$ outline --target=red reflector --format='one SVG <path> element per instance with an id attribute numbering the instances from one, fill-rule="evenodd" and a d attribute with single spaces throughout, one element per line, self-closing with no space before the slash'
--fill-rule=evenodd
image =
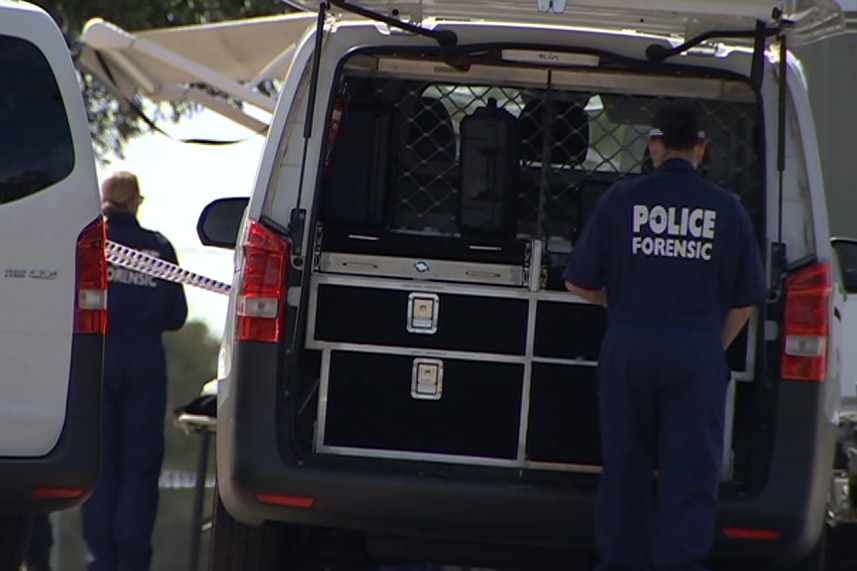
<path id="1" fill-rule="evenodd" d="M 315 499 L 311 497 L 294 496 L 290 496 L 262 493 L 257 493 L 256 498 L 261 502 L 271 504 L 294 507 L 309 508 L 313 506 Z"/>
<path id="2" fill-rule="evenodd" d="M 237 336 L 239 340 L 265 341 L 274 342 L 279 341 L 283 330 L 287 264 L 289 258 L 290 242 L 255 221 L 250 221 L 247 238 L 244 245 L 244 257 L 237 311 L 238 315 Z"/>
<path id="3" fill-rule="evenodd" d="M 106 243 L 106 231 L 103 219 L 100 215 L 82 231 L 77 240 L 77 264 L 74 333 L 86 333 L 105 334 L 107 330 L 107 266 L 105 249 Z"/>
<path id="4" fill-rule="evenodd" d="M 766 540 L 774 540 L 780 538 L 782 534 L 782 532 L 778 530 L 774 530 L 750 528 L 728 527 L 723 527 L 723 533 L 726 538 L 739 539 Z"/>
<path id="5" fill-rule="evenodd" d="M 826 353 L 829 322 L 829 300 L 831 292 L 829 263 L 825 262 L 813 265 L 788 277 L 786 281 L 786 292 L 783 348 L 781 374 L 783 378 L 814 381 L 823 381 L 826 376 L 827 357 Z"/>
<path id="6" fill-rule="evenodd" d="M 77 498 L 83 495 L 85 489 L 81 488 L 44 487 L 37 487 L 32 489 L 33 497 L 41 499 L 70 499 Z"/>

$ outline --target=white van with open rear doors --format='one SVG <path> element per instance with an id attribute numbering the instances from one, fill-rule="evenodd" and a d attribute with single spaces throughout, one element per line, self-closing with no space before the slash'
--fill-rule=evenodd
<path id="1" fill-rule="evenodd" d="M 593 506 L 601 463 L 595 381 L 606 312 L 564 291 L 561 272 L 598 198 L 619 179 L 645 176 L 653 168 L 645 147 L 653 109 L 666 98 L 700 101 L 711 146 L 701 174 L 734 192 L 750 213 L 768 267 L 769 295 L 727 354 L 732 373 L 714 567 L 822 570 L 827 524 L 854 520 L 841 394 L 843 287 L 831 244 L 820 161 L 805 79 L 789 47 L 827 37 L 844 29 L 836 2 L 625 0 L 365 0 L 297 3 L 305 10 L 304 35 L 281 43 L 284 76 L 251 198 L 217 200 L 202 215 L 198 229 L 204 244 L 236 249 L 234 279 L 219 369 L 217 437 L 218 489 L 212 568 L 220 570 L 305 569 L 326 561 L 434 561 L 500 568 L 555 569 L 592 557 Z M 147 56 L 164 56 L 149 45 Z"/>

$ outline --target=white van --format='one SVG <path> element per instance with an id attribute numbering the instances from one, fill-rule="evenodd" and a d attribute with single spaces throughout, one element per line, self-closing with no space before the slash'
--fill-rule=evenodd
<path id="1" fill-rule="evenodd" d="M 80 85 L 63 35 L 50 16 L 38 7 L 23 2 L 0 0 L 0 131 L 3 135 L 0 144 L 0 331 L 0 565 L 0 570 L 14 569 L 27 542 L 30 514 L 68 508 L 83 502 L 96 483 L 99 470 L 102 352 L 106 321 L 106 262 L 104 256 L 104 235 L 93 153 Z"/>
<path id="2" fill-rule="evenodd" d="M 736 193 L 751 215 L 769 268 L 769 296 L 727 354 L 733 373 L 714 563 L 753 569 L 824 569 L 825 523 L 853 519 L 841 434 L 842 280 L 831 246 L 818 148 L 804 77 L 787 46 L 827 37 L 842 28 L 842 15 L 835 2 L 748 0 L 630 2 L 626 0 L 392 0 L 333 1 L 319 9 L 318 2 L 291 2 L 322 16 L 298 43 L 280 93 L 251 200 L 219 200 L 205 210 L 198 226 L 203 243 L 232 248 L 240 216 L 235 276 L 219 370 L 217 448 L 219 497 L 213 539 L 213 569 L 309 568 L 307 561 L 431 561 L 499 568 L 556 569 L 592 557 L 593 505 L 601 462 L 594 377 L 605 323 L 604 310 L 563 291 L 561 271 L 596 199 L 618 179 L 647 175 L 646 136 L 654 107 L 668 97 L 698 100 L 705 110 L 710 146 L 702 174 Z"/>

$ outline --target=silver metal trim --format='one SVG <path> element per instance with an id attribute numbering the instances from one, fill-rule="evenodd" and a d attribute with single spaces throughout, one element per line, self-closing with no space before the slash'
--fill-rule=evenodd
<path id="1" fill-rule="evenodd" d="M 486 353 L 393 346 L 342 342 L 309 341 L 305 344 L 308 349 L 337 350 L 365 353 L 376 353 L 417 357 L 422 356 L 434 358 L 511 363 L 525 365 L 528 360 L 534 363 L 587 367 L 597 367 L 598 362 L 594 361 L 535 357 L 529 358 L 524 355 L 513 355 L 494 353 Z"/>
<path id="2" fill-rule="evenodd" d="M 541 285 L 542 259 L 543 253 L 543 245 L 541 240 L 535 239 L 532 243 L 530 262 L 528 266 L 528 272 L 527 281 L 529 292 L 539 292 Z"/>
<path id="3" fill-rule="evenodd" d="M 406 320 L 406 330 L 410 333 L 432 335 L 436 333 L 438 320 L 440 300 L 437 294 L 417 292 L 412 292 L 408 297 L 407 313 Z M 427 300 L 431 301 L 432 307 L 432 313 L 430 318 L 420 317 L 421 322 L 427 320 L 429 324 L 425 327 L 419 327 L 415 326 L 415 306 L 418 300 Z"/>
<path id="4" fill-rule="evenodd" d="M 732 439 L 734 426 L 734 413 L 736 389 L 736 384 L 733 379 L 729 384 L 727 391 L 724 424 L 724 443 L 722 461 L 721 481 L 729 481 L 732 479 L 733 469 Z"/>
<path id="5" fill-rule="evenodd" d="M 307 318 L 305 340 L 305 345 L 307 348 L 311 348 L 311 342 L 315 340 L 316 326 L 318 298 L 318 284 L 311 275 L 307 302 L 308 306 L 307 311 Z"/>
<path id="6" fill-rule="evenodd" d="M 320 374 L 318 405 L 316 424 L 315 451 L 321 450 L 324 446 L 326 431 L 327 408 L 329 393 L 329 384 L 331 353 L 331 349 L 324 349 L 322 352 Z"/>
<path id="7" fill-rule="evenodd" d="M 486 362 L 510 363 L 523 365 L 525 361 L 524 355 L 509 355 L 490 353 L 471 353 L 462 351 L 427 349 L 421 348 L 363 344 L 336 342 L 314 341 L 311 344 L 307 342 L 306 347 L 310 349 L 336 350 L 366 353 L 371 353 L 444 359 L 453 359 Z"/>
<path id="8" fill-rule="evenodd" d="M 527 332 L 522 389 L 520 420 L 518 432 L 518 461 L 526 461 L 526 456 L 532 381 L 532 370 L 535 335 L 535 324 L 537 312 L 537 301 L 531 298 L 529 301 L 527 321 Z"/>
<path id="9" fill-rule="evenodd" d="M 415 258 L 396 258 L 367 255 L 331 252 L 323 252 L 320 257 L 319 268 L 320 273 L 383 277 L 501 285 L 520 287 L 524 284 L 523 268 L 519 265 L 484 264 L 476 263 Z"/>
<path id="10" fill-rule="evenodd" d="M 415 358 L 413 362 L 412 372 L 411 391 L 412 398 L 419 400 L 431 400 L 436 401 L 441 399 L 443 388 L 443 361 L 438 359 Z M 436 367 L 436 380 L 435 384 L 436 390 L 432 395 L 419 390 L 421 383 L 420 367 L 424 365 L 432 366 Z"/>
<path id="11" fill-rule="evenodd" d="M 593 304 L 569 292 L 540 291 L 532 292 L 523 288 L 500 288 L 476 284 L 462 284 L 442 282 L 411 281 L 339 274 L 315 274 L 311 277 L 313 290 L 322 284 L 397 290 L 423 291 L 484 297 L 525 299 L 534 298 L 540 301 L 553 301 L 589 305 Z"/>
<path id="12" fill-rule="evenodd" d="M 598 363 L 597 361 L 586 360 L 582 359 L 567 359 L 559 358 L 537 357 L 533 356 L 532 360 L 534 363 L 551 364 L 576 366 L 587 367 L 597 367 Z"/>
<path id="13" fill-rule="evenodd" d="M 588 473 L 598 473 L 602 471 L 602 467 L 589 465 L 522 461 L 470 456 L 460 456 L 451 454 L 373 449 L 324 445 L 318 452 L 323 454 L 399 460 L 410 460 L 433 461 L 455 464 L 502 467 L 524 469 L 533 469 Z"/>
<path id="14" fill-rule="evenodd" d="M 577 464 L 571 463 L 567 464 L 541 461 L 527 461 L 523 463 L 526 468 L 534 469 L 582 473 L 596 474 L 603 472 L 603 466 L 597 465 Z"/>

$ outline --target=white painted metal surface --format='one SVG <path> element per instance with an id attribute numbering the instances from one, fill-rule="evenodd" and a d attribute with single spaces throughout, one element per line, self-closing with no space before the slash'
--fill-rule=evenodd
<path id="1" fill-rule="evenodd" d="M 65 421 L 69 382 L 74 316 L 76 276 L 76 243 L 79 234 L 100 212 L 95 165 L 85 111 L 77 77 L 65 41 L 49 15 L 33 6 L 18 2 L 0 2 L 0 36 L 20 38 L 38 47 L 46 59 L 55 77 L 65 108 L 74 146 L 74 163 L 70 173 L 62 180 L 26 197 L 0 203 L 0 351 L 0 456 L 40 456 L 49 452 L 58 440 Z M 0 172 L 5 193 L 9 172 Z M 19 107 L 13 107 L 11 113 L 22 112 Z M 21 98 L 12 105 L 21 105 Z M 10 68 L 0 64 L 0 70 Z"/>

